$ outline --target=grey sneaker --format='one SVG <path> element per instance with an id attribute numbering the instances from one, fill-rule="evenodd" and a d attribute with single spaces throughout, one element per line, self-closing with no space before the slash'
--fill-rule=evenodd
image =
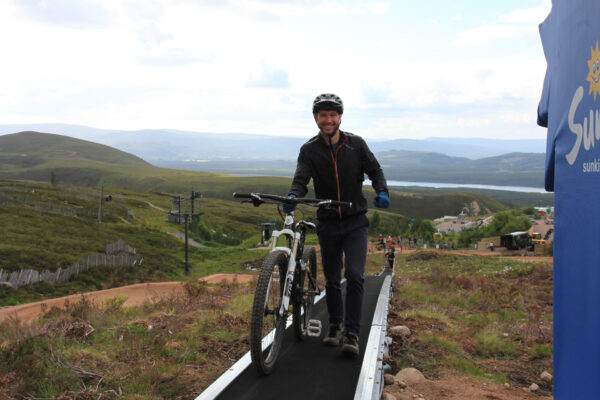
<path id="1" fill-rule="evenodd" d="M 332 324 L 329 326 L 329 330 L 327 335 L 323 340 L 323 344 L 334 347 L 339 346 L 342 338 L 342 328 L 341 324 Z"/>
<path id="2" fill-rule="evenodd" d="M 357 335 L 353 333 L 346 333 L 343 338 L 342 352 L 355 357 L 360 354 L 359 345 L 359 340 Z"/>

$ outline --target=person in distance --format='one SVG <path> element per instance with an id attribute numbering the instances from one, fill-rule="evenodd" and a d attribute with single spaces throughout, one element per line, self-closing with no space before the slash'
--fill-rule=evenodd
<path id="1" fill-rule="evenodd" d="M 388 208 L 390 204 L 386 180 L 380 165 L 362 137 L 339 129 L 344 108 L 341 98 L 334 94 L 326 93 L 316 97 L 313 102 L 312 111 L 319 133 L 304 144 L 300 149 L 295 173 L 289 193 L 289 197 L 304 197 L 308 191 L 307 187 L 312 177 L 316 197 L 353 203 L 351 207 L 321 208 L 317 211 L 318 224 L 317 232 L 326 282 L 326 301 L 329 317 L 329 330 L 322 343 L 331 346 L 342 346 L 342 351 L 355 356 L 360 355 L 359 338 L 363 294 L 364 272 L 366 262 L 368 234 L 367 203 L 362 191 L 365 172 L 371 181 L 377 195 L 372 202 L 378 208 Z M 342 298 L 341 281 L 343 266 L 347 283 L 346 301 Z M 289 204 L 284 206 L 284 212 L 292 212 L 296 205 Z"/>

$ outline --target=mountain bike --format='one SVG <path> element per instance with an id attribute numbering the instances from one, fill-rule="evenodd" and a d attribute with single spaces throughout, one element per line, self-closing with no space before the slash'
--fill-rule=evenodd
<path id="1" fill-rule="evenodd" d="M 283 230 L 273 232 L 270 251 L 262 265 L 255 292 L 252 310 L 250 338 L 250 350 L 252 363 L 260 375 L 268 375 L 273 371 L 282 346 L 287 321 L 291 311 L 294 336 L 299 342 L 308 336 L 318 337 L 321 333 L 321 320 L 311 318 L 311 309 L 316 295 L 322 293 L 317 283 L 317 261 L 315 248 L 304 244 L 307 230 L 316 228 L 314 223 L 302 220 L 295 222 L 293 211 L 284 215 L 279 211 L 284 220 Z M 310 198 L 292 198 L 271 194 L 249 193 L 234 193 L 232 197 L 243 199 L 257 207 L 265 203 L 282 205 L 283 204 L 301 204 L 319 207 L 350 207 L 352 203 Z M 279 246 L 278 242 L 281 237 L 285 238 L 285 246 Z M 271 345 L 265 339 L 268 335 L 272 337 Z"/>

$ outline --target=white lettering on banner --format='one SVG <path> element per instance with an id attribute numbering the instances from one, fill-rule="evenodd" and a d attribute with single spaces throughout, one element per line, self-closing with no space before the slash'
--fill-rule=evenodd
<path id="1" fill-rule="evenodd" d="M 583 172 L 586 173 L 596 173 L 600 172 L 600 160 L 595 158 L 593 162 L 584 162 L 583 165 Z"/>
<path id="2" fill-rule="evenodd" d="M 583 120 L 583 125 L 575 122 L 575 116 L 578 107 L 583 97 L 583 87 L 579 86 L 575 92 L 569 109 L 568 118 L 568 125 L 571 132 L 576 135 L 576 139 L 572 149 L 565 157 L 570 165 L 573 165 L 578 156 L 582 141 L 586 152 L 595 146 L 595 141 L 600 141 L 600 110 L 589 110 L 589 120 L 587 116 Z"/>

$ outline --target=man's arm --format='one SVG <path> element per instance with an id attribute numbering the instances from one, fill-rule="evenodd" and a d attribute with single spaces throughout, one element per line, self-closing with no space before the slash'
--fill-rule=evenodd
<path id="1" fill-rule="evenodd" d="M 377 160 L 368 147 L 365 141 L 363 139 L 361 144 L 362 150 L 362 158 L 361 162 L 363 171 L 367 174 L 372 183 L 372 186 L 377 194 L 384 192 L 389 194 L 385 177 L 381 167 Z"/>
<path id="2" fill-rule="evenodd" d="M 308 190 L 307 186 L 310 181 L 312 175 L 310 166 L 303 148 L 301 148 L 299 156 L 297 162 L 297 166 L 289 193 L 294 195 L 296 197 L 304 197 Z"/>

